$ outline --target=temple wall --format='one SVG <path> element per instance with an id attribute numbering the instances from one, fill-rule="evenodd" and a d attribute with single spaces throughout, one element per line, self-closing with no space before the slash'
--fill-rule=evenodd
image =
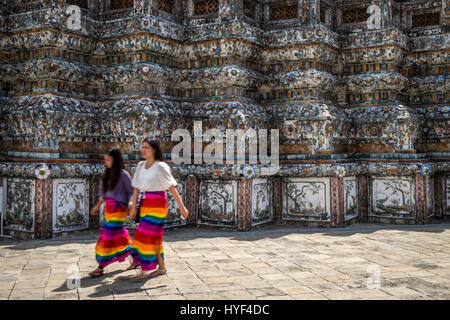
<path id="1" fill-rule="evenodd" d="M 171 198 L 167 226 L 179 227 L 188 224 L 246 231 L 268 223 L 295 223 L 323 227 L 343 227 L 358 221 L 423 224 L 450 215 L 450 190 L 449 156 L 450 128 L 449 53 L 450 1 L 326 0 L 249 1 L 235 0 L 106 0 L 64 0 L 26 1 L 4 1 L 0 14 L 0 158 L 2 230 L 6 234 L 23 237 L 45 238 L 73 231 L 99 227 L 101 216 L 89 217 L 89 210 L 98 199 L 99 180 L 103 171 L 102 152 L 111 146 L 121 149 L 131 174 L 139 160 L 140 141 L 149 135 L 161 140 L 173 172 L 180 183 L 178 189 L 191 213 L 187 222 L 180 219 L 175 202 Z M 279 129 L 280 165 L 278 172 L 268 173 L 264 164 L 174 164 L 170 162 L 171 135 L 179 127 L 193 133 L 195 121 L 201 121 L 202 129 Z M 66 10 L 71 3 L 80 7 L 80 29 L 73 29 L 71 12 Z M 369 29 L 367 22 L 372 17 L 366 10 L 372 4 L 379 8 L 379 20 L 373 20 L 375 28 Z"/>

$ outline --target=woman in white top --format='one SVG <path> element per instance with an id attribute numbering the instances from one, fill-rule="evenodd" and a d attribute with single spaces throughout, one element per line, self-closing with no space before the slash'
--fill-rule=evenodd
<path id="1" fill-rule="evenodd" d="M 139 192 L 141 196 L 139 208 L 139 213 L 140 222 L 134 236 L 131 252 L 133 259 L 133 263 L 131 268 L 140 266 L 142 271 L 139 275 L 126 279 L 138 281 L 166 273 L 163 248 L 162 244 L 165 218 L 167 214 L 168 206 L 166 194 L 166 189 L 170 190 L 180 209 L 180 213 L 185 220 L 188 215 L 188 211 L 184 205 L 176 188 L 177 183 L 173 177 L 168 164 L 164 162 L 162 150 L 158 141 L 150 139 L 143 140 L 141 148 L 141 153 L 145 160 L 139 163 L 133 176 L 132 185 L 134 187 L 132 201 L 130 203 L 130 218 L 135 219 L 137 211 L 137 205 Z M 157 268 L 158 269 L 150 273 L 146 272 Z"/>

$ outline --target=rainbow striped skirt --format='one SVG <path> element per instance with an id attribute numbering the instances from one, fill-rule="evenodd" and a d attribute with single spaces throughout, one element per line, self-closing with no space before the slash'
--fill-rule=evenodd
<path id="1" fill-rule="evenodd" d="M 123 262 L 131 252 L 131 240 L 127 230 L 123 226 L 127 216 L 128 212 L 126 208 L 121 207 L 117 201 L 111 198 L 106 198 L 105 203 L 106 201 L 104 220 L 100 237 L 96 245 L 95 251 L 96 255 L 96 259 L 100 267 L 104 267 L 116 261 Z"/>
<path id="2" fill-rule="evenodd" d="M 154 270 L 158 265 L 156 254 L 159 252 L 162 259 L 164 259 L 163 244 L 163 238 L 164 226 L 168 208 L 168 204 L 165 190 L 164 191 L 148 192 L 142 193 L 142 196 L 140 208 L 140 223 L 134 235 L 131 252 L 133 259 L 133 263 L 140 264 L 142 271 Z"/>

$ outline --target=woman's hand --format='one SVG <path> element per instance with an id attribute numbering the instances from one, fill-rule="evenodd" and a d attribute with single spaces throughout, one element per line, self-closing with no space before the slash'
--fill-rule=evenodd
<path id="1" fill-rule="evenodd" d="M 173 186 L 173 185 L 169 187 L 169 189 L 176 201 L 180 209 L 180 213 L 183 219 L 185 219 L 187 218 L 189 214 L 188 210 L 184 205 L 178 192 L 175 186 Z"/>
<path id="2" fill-rule="evenodd" d="M 137 211 L 136 206 L 131 206 L 129 209 L 129 217 L 132 221 L 133 220 L 137 217 L 136 216 Z"/>
<path id="3" fill-rule="evenodd" d="M 95 215 L 96 215 L 99 210 L 99 206 L 98 204 L 92 208 L 90 212 L 90 214 L 94 216 Z"/>
<path id="4" fill-rule="evenodd" d="M 180 212 L 183 218 L 186 219 L 187 219 L 187 218 L 189 214 L 188 209 L 184 206 L 180 208 Z"/>

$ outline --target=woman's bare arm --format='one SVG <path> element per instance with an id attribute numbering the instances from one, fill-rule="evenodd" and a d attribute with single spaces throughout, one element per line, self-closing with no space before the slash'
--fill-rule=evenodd
<path id="1" fill-rule="evenodd" d="M 184 205 L 180 196 L 176 188 L 173 185 L 169 187 L 169 189 L 177 203 L 180 209 L 180 212 L 183 218 L 185 219 L 187 218 L 189 213 L 187 209 Z"/>
<path id="2" fill-rule="evenodd" d="M 137 202 L 139 191 L 137 188 L 133 188 L 133 192 L 132 199 L 129 204 L 129 213 L 130 219 L 135 219 L 136 216 Z"/>
<path id="3" fill-rule="evenodd" d="M 92 215 L 96 215 L 98 211 L 99 210 L 101 205 L 104 201 L 103 197 L 102 199 L 101 197 L 97 204 L 93 207 L 90 213 Z"/>

